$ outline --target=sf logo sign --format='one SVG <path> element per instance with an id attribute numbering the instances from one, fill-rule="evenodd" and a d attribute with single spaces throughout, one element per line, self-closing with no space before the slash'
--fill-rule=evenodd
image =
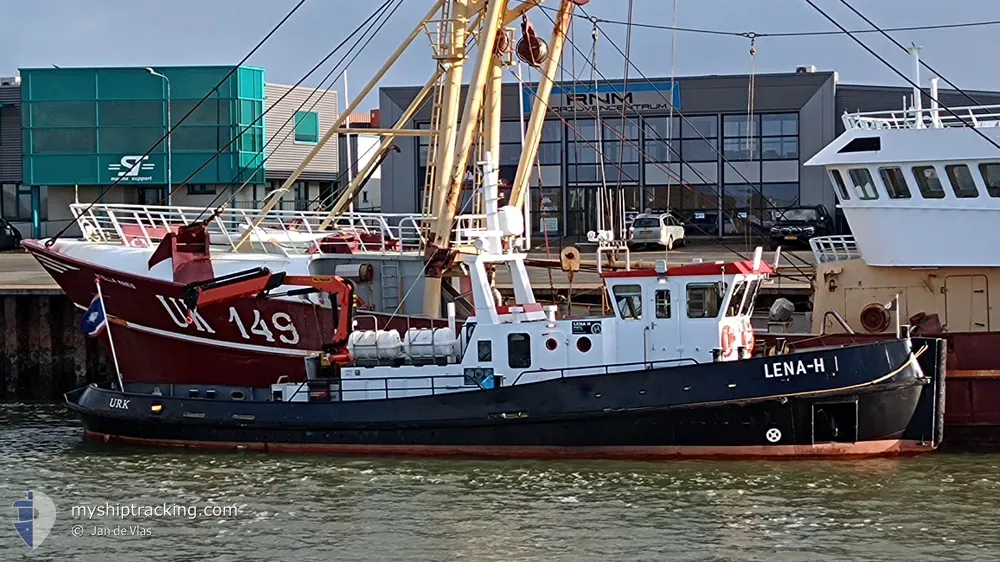
<path id="1" fill-rule="evenodd" d="M 108 169 L 117 172 L 116 177 L 128 181 L 150 181 L 153 177 L 140 175 L 142 171 L 151 171 L 155 168 L 153 163 L 148 162 L 149 157 L 141 155 L 127 155 L 120 158 L 119 164 L 109 164 Z"/>
<path id="2" fill-rule="evenodd" d="M 27 546 L 33 550 L 39 547 L 48 535 L 56 519 L 56 509 L 52 500 L 42 493 L 35 491 L 28 491 L 25 498 L 15 500 L 12 506 L 16 513 L 16 519 L 14 523 L 15 530 Z"/>

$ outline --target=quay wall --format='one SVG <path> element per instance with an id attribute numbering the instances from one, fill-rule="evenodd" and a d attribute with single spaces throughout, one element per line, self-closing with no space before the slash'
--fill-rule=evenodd
<path id="1" fill-rule="evenodd" d="M 61 400 L 63 393 L 86 384 L 113 376 L 113 364 L 106 356 L 97 339 L 88 338 L 80 330 L 82 314 L 60 290 L 27 290 L 5 289 L 0 291 L 0 333 L 2 337 L 3 356 L 0 360 L 0 401 L 41 400 Z"/>

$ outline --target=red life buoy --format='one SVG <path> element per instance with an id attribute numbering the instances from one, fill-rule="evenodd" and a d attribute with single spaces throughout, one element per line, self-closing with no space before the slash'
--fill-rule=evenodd
<path id="1" fill-rule="evenodd" d="M 743 327 L 742 342 L 748 353 L 751 353 L 754 347 L 755 341 L 755 337 L 752 326 L 749 321 L 745 321 Z"/>
<path id="2" fill-rule="evenodd" d="M 725 325 L 722 330 L 721 341 L 722 352 L 723 356 L 729 356 L 733 350 L 732 347 L 736 340 L 736 336 L 732 332 L 730 325 Z"/>

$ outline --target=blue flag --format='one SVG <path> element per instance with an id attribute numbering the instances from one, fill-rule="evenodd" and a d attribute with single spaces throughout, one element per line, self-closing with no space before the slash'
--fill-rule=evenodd
<path id="1" fill-rule="evenodd" d="M 84 315 L 81 325 L 81 331 L 90 337 L 97 337 L 105 327 L 107 323 L 105 314 L 101 300 L 98 296 L 95 296 L 92 301 L 88 309 Z"/>

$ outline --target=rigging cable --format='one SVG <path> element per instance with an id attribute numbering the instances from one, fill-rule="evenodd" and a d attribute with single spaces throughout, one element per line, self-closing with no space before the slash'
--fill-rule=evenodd
<path id="1" fill-rule="evenodd" d="M 677 30 L 678 6 L 678 0 L 673 0 L 672 11 L 672 24 L 673 30 L 672 34 L 671 57 L 671 79 L 670 83 L 671 87 L 671 99 L 669 105 L 669 113 L 666 130 L 668 147 L 667 154 L 667 169 L 670 169 L 673 151 L 674 133 L 673 129 L 674 119 L 674 104 L 676 84 L 676 64 L 677 42 L 678 34 Z M 676 220 L 673 217 L 673 210 L 671 204 L 671 189 L 673 182 L 668 180 L 666 187 L 666 208 L 672 220 Z M 665 253 L 665 258 L 669 261 L 669 247 Z M 645 146 L 642 146 L 643 152 L 645 152 Z"/>
<path id="2" fill-rule="evenodd" d="M 717 147 L 713 150 L 721 157 L 723 163 L 730 166 L 739 177 L 750 186 L 759 194 L 761 193 L 759 185 L 754 187 L 752 183 L 739 169 L 732 165 L 722 152 Z M 632 66 L 644 80 L 665 102 L 671 103 L 648 77 L 637 67 L 633 63 Z M 692 126 L 691 128 L 699 137 L 703 141 L 707 143 L 710 142 L 697 128 Z M 610 37 L 608 41 L 620 54 L 624 55 L 623 51 Z M 690 121 L 681 111 L 677 110 L 677 114 L 686 124 L 690 125 Z M 801 275 L 806 276 L 805 272 L 798 267 L 792 264 Z M 811 265 L 799 256 L 795 257 L 804 264 Z M 728 249 L 734 252 L 742 257 L 742 255 L 731 248 L 723 244 Z M 772 208 L 777 208 L 765 199 L 764 199 Z M 582 6 L 581 11 L 585 14 L 587 13 Z M 602 75 L 602 79 L 608 80 Z M 721 240 L 716 240 L 721 244 Z M 791 257 L 795 254 L 789 254 Z M 658 139 L 662 142 L 662 138 Z"/>
<path id="3" fill-rule="evenodd" d="M 131 169 L 139 165 L 170 135 L 207 100 L 233 76 L 239 68 L 269 40 L 307 0 L 300 0 L 257 44 L 256 44 L 218 83 L 175 124 L 167 123 L 168 130 L 155 144 L 138 159 Z M 127 174 L 121 174 L 108 188 L 103 190 L 96 199 L 81 212 L 86 213 L 96 204 L 101 201 L 108 192 L 123 181 Z M 69 222 L 54 236 L 46 242 L 46 247 L 51 247 L 55 242 L 74 222 Z"/>
<path id="4" fill-rule="evenodd" d="M 922 92 L 926 93 L 921 87 L 910 78 L 900 71 L 869 47 L 852 33 L 846 30 L 842 25 L 816 5 L 813 0 L 804 0 L 811 6 L 828 20 L 843 31 L 853 40 L 882 63 L 912 86 Z M 1000 144 L 985 134 L 972 122 L 960 116 L 948 106 L 943 104 L 937 99 L 927 94 L 931 101 L 938 103 L 939 107 L 955 118 L 965 126 L 971 129 L 978 135 L 1000 151 Z"/>
<path id="5" fill-rule="evenodd" d="M 751 36 L 749 52 L 750 56 L 750 72 L 748 78 L 747 134 L 747 159 L 752 168 L 755 152 L 763 149 L 757 145 L 754 126 L 755 122 L 754 116 L 755 104 L 755 71 L 756 49 L 755 36 Z M 749 252 L 752 218 L 751 213 L 753 196 L 748 193 L 745 203 L 744 241 Z M 723 199 L 726 195 L 723 190 Z"/>
<path id="6" fill-rule="evenodd" d="M 849 31 L 845 29 L 837 31 L 832 30 L 758 33 L 757 37 L 791 38 L 798 37 L 812 37 L 851 34 L 875 33 L 880 31 L 887 32 L 900 32 L 938 30 L 983 27 L 1000 25 L 1000 20 L 982 20 L 984 21 L 962 22 L 951 24 L 934 24 L 888 28 L 884 30 L 870 29 Z M 647 29 L 682 32 L 734 37 L 745 37 L 745 32 L 740 32 L 714 29 L 675 27 L 646 23 L 632 23 L 634 27 Z M 626 26 L 629 22 L 599 18 L 594 18 L 581 14 L 574 14 L 573 17 L 595 21 L 606 24 Z M 545 6 L 539 6 L 540 10 L 556 12 L 556 8 Z"/>
<path id="7" fill-rule="evenodd" d="M 625 214 L 624 193 L 622 185 L 623 179 L 623 166 L 620 166 L 617 177 L 616 189 L 614 195 L 616 207 L 615 212 L 612 216 L 613 226 L 616 235 L 624 244 L 625 240 L 624 212 Z M 629 0 L 628 5 L 626 35 L 626 42 L 624 58 L 623 81 L 623 92 L 628 92 L 629 69 L 632 33 L 633 7 L 633 0 Z M 624 98 L 621 105 L 621 132 L 623 136 L 628 137 L 626 125 L 626 104 Z M 625 146 L 624 142 L 619 142 L 618 163 L 623 164 Z M 638 184 L 638 178 L 628 178 Z M 635 134 L 638 138 L 638 128 Z"/>
<path id="8" fill-rule="evenodd" d="M 713 150 L 721 157 L 723 163 L 731 167 L 736 174 L 759 194 L 761 194 L 759 185 L 754 187 L 750 181 L 739 169 L 732 165 L 722 152 L 717 147 Z M 637 67 L 633 63 L 633 67 L 639 74 L 665 102 L 670 103 L 670 102 L 649 78 Z M 710 142 L 701 131 L 695 127 L 691 127 L 703 142 Z M 682 121 L 690 125 L 689 119 L 679 109 L 677 112 Z M 621 54 L 624 54 L 621 49 L 613 40 L 609 39 L 610 44 Z M 804 264 L 810 265 L 803 259 L 795 256 L 798 259 Z M 765 199 L 763 200 L 776 210 L 776 207 Z M 802 270 L 797 267 L 796 268 L 801 274 L 806 275 Z M 581 11 L 586 12 L 581 6 Z M 788 254 L 793 256 L 796 254 Z M 727 245 L 727 249 L 730 249 Z"/>
<path id="9" fill-rule="evenodd" d="M 364 43 L 344 66 L 344 62 L 362 39 L 359 38 L 331 69 L 304 101 L 299 105 L 298 110 L 302 109 L 317 92 L 323 90 L 310 107 L 309 111 L 315 108 L 329 91 L 329 86 L 323 89 L 323 85 L 328 79 L 330 86 L 332 86 L 381 30 L 395 12 L 402 5 L 402 0 L 386 0 L 377 10 L 322 59 L 305 75 L 267 108 L 258 119 L 246 127 L 214 156 L 218 156 L 255 123 L 275 107 L 307 78 L 315 72 L 360 31 L 367 26 L 360 37 L 368 35 L 377 22 L 384 14 L 389 5 L 394 1 L 398 2 L 370 36 L 365 39 Z M 275 155 L 272 151 L 261 162 L 247 180 L 231 194 L 229 198 L 216 209 L 216 214 L 220 213 L 222 209 L 233 202 L 238 194 L 253 180 L 255 175 L 263 168 L 267 160 Z M 256 154 L 262 154 L 268 145 L 294 120 L 296 112 L 292 112 L 272 138 Z M 202 211 L 195 220 L 196 222 L 219 200 L 219 196 L 225 193 L 223 188 Z M 283 145 L 296 129 L 293 125 L 285 132 L 285 136 L 276 144 L 275 149 Z M 226 187 L 233 187 L 249 166 L 243 166 Z M 205 164 L 186 178 L 178 187 L 186 184 L 211 162 L 210 158 Z M 344 69 L 337 76 L 331 79 L 332 74 L 343 65 Z M 337 178 L 337 182 L 347 174 L 342 171 Z M 276 196 L 273 192 L 265 197 Z M 374 146 L 369 148 L 366 154 L 372 150 Z M 315 203 L 315 198 L 307 203 Z M 331 192 L 330 198 L 336 194 Z M 323 195 L 318 193 L 317 198 Z"/>
<path id="10" fill-rule="evenodd" d="M 844 5 L 885 37 L 891 41 L 906 53 L 910 52 L 907 48 L 885 31 L 881 29 L 873 22 L 849 3 L 845 0 L 840 0 Z M 921 60 L 920 64 L 929 70 L 930 72 L 939 77 L 947 84 L 957 92 L 972 102 L 973 105 L 982 105 L 982 104 L 939 73 L 928 64 Z"/>

